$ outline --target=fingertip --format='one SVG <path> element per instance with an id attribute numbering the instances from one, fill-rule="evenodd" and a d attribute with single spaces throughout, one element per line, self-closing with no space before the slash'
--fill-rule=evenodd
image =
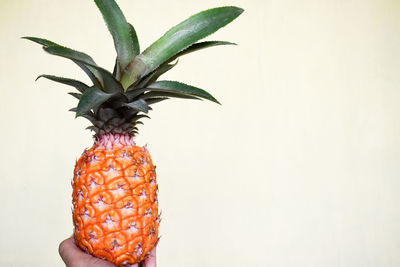
<path id="1" fill-rule="evenodd" d="M 146 257 L 143 262 L 144 262 L 144 267 L 156 267 L 156 246 L 158 242 L 158 239 L 157 242 L 153 249 L 150 252 Z"/>
<path id="2" fill-rule="evenodd" d="M 83 251 L 77 246 L 75 242 L 74 237 L 69 237 L 60 243 L 59 248 L 59 253 L 66 266 L 87 266 L 110 267 L 115 267 L 115 265 L 102 259 L 94 257 L 91 255 Z"/>
<path id="3" fill-rule="evenodd" d="M 73 237 L 69 237 L 60 243 L 58 248 L 59 254 L 63 260 L 67 265 L 70 264 L 73 258 L 73 256 L 78 252 L 75 250 L 78 250 L 73 242 Z"/>

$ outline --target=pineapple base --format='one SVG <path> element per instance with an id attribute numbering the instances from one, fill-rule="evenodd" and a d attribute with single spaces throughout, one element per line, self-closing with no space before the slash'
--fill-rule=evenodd
<path id="1" fill-rule="evenodd" d="M 132 136 L 127 134 L 111 134 L 96 135 L 94 145 L 89 149 L 85 150 L 76 163 L 72 185 L 74 236 L 77 245 L 85 251 L 96 257 L 104 259 L 118 266 L 136 263 L 142 261 L 155 245 L 157 241 L 160 218 L 158 211 L 156 172 L 149 153 L 145 147 L 136 146 Z"/>

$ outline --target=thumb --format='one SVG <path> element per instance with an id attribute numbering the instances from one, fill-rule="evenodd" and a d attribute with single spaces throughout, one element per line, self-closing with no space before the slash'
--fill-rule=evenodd
<path id="1" fill-rule="evenodd" d="M 72 237 L 60 242 L 59 249 L 59 253 L 67 267 L 83 266 L 104 267 L 116 267 L 112 263 L 96 258 L 84 252 L 77 247 L 74 242 Z"/>

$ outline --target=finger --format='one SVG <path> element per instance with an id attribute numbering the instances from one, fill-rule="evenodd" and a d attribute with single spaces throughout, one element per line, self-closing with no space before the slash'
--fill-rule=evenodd
<path id="1" fill-rule="evenodd" d="M 76 245 L 72 236 L 62 242 L 59 247 L 59 252 L 61 257 L 67 266 L 85 266 L 108 267 L 116 267 L 111 263 L 106 261 L 92 256 L 84 252 L 78 247 Z"/>
<path id="2" fill-rule="evenodd" d="M 72 264 L 72 263 L 78 256 L 78 259 L 83 252 L 75 245 L 73 241 L 73 237 L 71 237 L 61 242 L 59 246 L 59 253 L 64 262 L 67 266 Z"/>
<path id="3" fill-rule="evenodd" d="M 143 262 L 143 266 L 146 267 L 156 267 L 156 248 L 157 247 L 155 246 L 146 257 Z M 157 245 L 158 241 L 157 240 L 156 246 Z"/>

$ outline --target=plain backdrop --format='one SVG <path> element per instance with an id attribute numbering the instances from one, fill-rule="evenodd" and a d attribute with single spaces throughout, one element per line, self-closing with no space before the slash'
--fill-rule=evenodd
<path id="1" fill-rule="evenodd" d="M 164 78 L 188 83 L 209 90 L 223 106 L 204 101 L 171 100 L 156 105 L 136 140 L 139 145 L 147 144 L 157 167 L 162 215 L 161 238 L 158 249 L 158 262 L 160 267 L 191 266 L 341 267 L 400 267 L 400 0 L 298 0 L 148 1 L 118 0 L 126 16 L 135 27 L 143 49 L 148 46 L 172 26 L 201 10 L 222 5 L 238 5 L 246 10 L 238 19 L 207 39 L 235 41 L 239 46 L 216 47 L 185 56 Z M 111 70 L 115 56 L 112 40 L 93 1 L 87 0 L 0 0 L 0 139 L 0 266 L 64 266 L 57 253 L 58 244 L 72 233 L 71 204 L 71 180 L 74 163 L 84 149 L 92 145 L 92 133 L 83 129 L 89 125 L 85 119 L 76 119 L 68 109 L 76 105 L 76 100 L 66 94 L 71 88 L 45 80 L 33 81 L 39 75 L 45 73 L 89 81 L 83 72 L 68 60 L 48 55 L 38 45 L 18 38 L 27 35 L 44 37 L 66 46 L 87 52 L 101 65 Z"/>

